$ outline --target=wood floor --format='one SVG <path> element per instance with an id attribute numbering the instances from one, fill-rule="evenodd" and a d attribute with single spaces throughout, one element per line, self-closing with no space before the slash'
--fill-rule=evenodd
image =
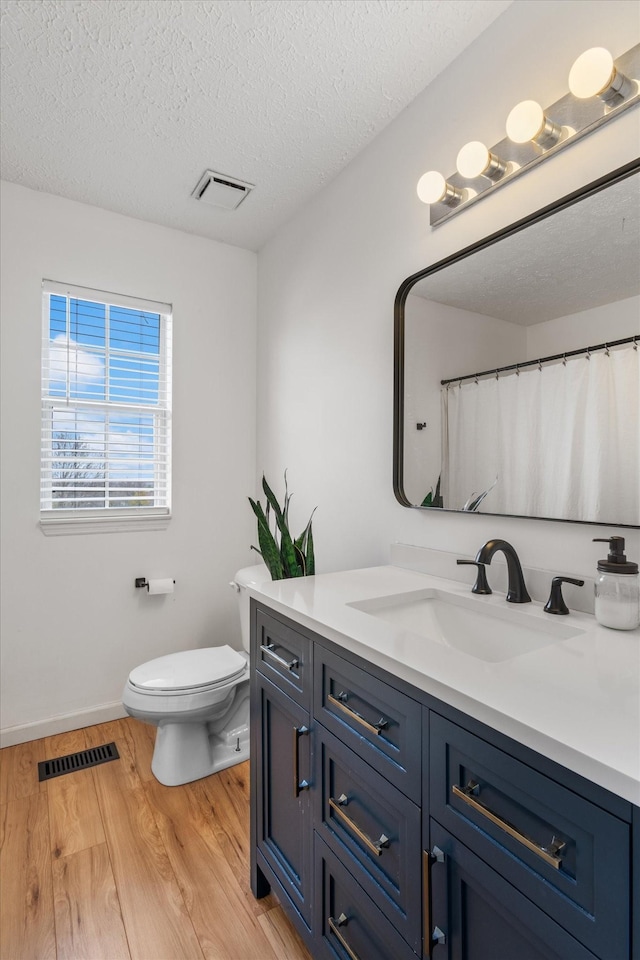
<path id="1" fill-rule="evenodd" d="M 257 902 L 249 889 L 249 765 L 244 763 L 202 780 L 180 787 L 163 787 L 153 777 L 150 766 L 155 729 L 129 718 L 0 750 L 0 960 L 286 960 L 312 960 L 272 894 Z M 115 740 L 122 759 L 38 783 L 37 762 Z"/>

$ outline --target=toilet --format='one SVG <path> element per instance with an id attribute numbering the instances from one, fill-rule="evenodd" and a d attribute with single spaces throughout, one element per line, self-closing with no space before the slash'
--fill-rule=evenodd
<path id="1" fill-rule="evenodd" d="M 271 579 L 266 566 L 261 565 L 240 569 L 230 585 L 238 593 L 243 650 L 239 652 L 226 645 L 181 651 L 146 662 L 131 671 L 123 692 L 122 701 L 127 714 L 158 727 L 151 769 L 157 781 L 169 787 L 199 779 L 247 759 L 249 755 L 249 616 L 250 599 L 247 589 L 249 585 L 262 583 Z"/>

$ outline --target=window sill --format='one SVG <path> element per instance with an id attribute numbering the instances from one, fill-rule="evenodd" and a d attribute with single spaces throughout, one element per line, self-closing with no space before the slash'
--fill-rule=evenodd
<path id="1" fill-rule="evenodd" d="M 164 514 L 125 516 L 110 516 L 98 517 L 94 516 L 78 517 L 41 516 L 39 523 L 42 533 L 48 536 L 106 533 L 147 532 L 167 529 L 171 518 L 169 513 Z"/>

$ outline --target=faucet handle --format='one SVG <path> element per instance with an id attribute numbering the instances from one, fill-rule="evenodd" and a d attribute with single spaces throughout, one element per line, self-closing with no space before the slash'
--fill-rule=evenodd
<path id="1" fill-rule="evenodd" d="M 471 592 L 476 594 L 487 595 L 493 594 L 487 580 L 485 563 L 464 559 L 457 559 L 457 565 L 473 565 L 477 567 L 477 578 Z"/>
<path id="2" fill-rule="evenodd" d="M 548 600 L 544 608 L 544 611 L 551 614 L 566 615 L 570 612 L 564 600 L 562 593 L 562 583 L 570 583 L 580 587 L 584 585 L 584 580 L 558 576 L 552 578 L 551 592 Z"/>

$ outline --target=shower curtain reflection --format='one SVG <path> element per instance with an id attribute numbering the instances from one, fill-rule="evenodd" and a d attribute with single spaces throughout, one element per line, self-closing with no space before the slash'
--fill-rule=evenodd
<path id="1" fill-rule="evenodd" d="M 495 484 L 477 508 L 487 512 L 636 525 L 640 524 L 640 488 L 628 478 L 640 476 L 640 352 L 636 343 L 481 379 L 449 384 L 442 389 L 443 485 L 444 507 L 461 510 Z"/>

